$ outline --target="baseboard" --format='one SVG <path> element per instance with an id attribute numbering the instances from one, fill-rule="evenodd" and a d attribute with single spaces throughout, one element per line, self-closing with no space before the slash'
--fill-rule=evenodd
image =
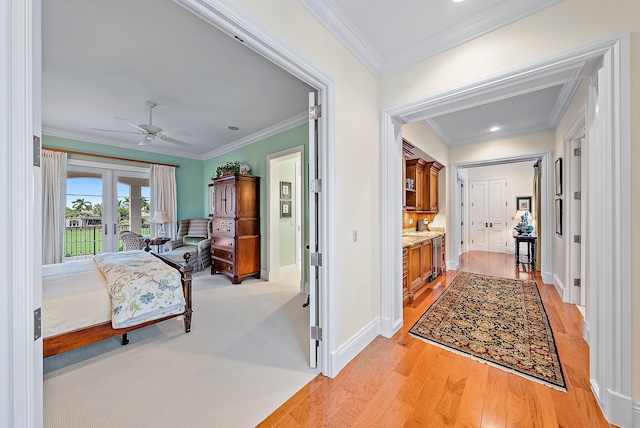
<path id="1" fill-rule="evenodd" d="M 633 402 L 632 406 L 633 424 L 633 428 L 640 428 L 640 403 L 638 402 Z"/>
<path id="2" fill-rule="evenodd" d="M 457 270 L 459 265 L 459 262 L 457 261 L 446 261 L 445 264 L 447 270 Z"/>
<path id="3" fill-rule="evenodd" d="M 269 281 L 269 272 L 261 269 L 260 272 L 260 279 L 265 281 Z"/>
<path id="4" fill-rule="evenodd" d="M 598 404 L 601 409 L 604 416 L 610 424 L 623 428 L 640 428 L 640 403 L 633 402 L 632 398 L 629 396 L 622 395 L 605 388 L 600 389 L 595 379 L 591 379 L 591 389 Z M 601 392 L 607 395 L 606 397 L 600 395 Z M 608 407 L 604 404 L 608 402 Z"/>
<path id="5" fill-rule="evenodd" d="M 357 333 L 340 346 L 336 351 L 331 352 L 331 358 L 330 377 L 334 377 L 355 357 L 380 334 L 381 328 L 381 322 L 379 318 L 376 318 L 364 327 Z"/>
<path id="6" fill-rule="evenodd" d="M 586 342 L 586 343 L 590 345 L 590 326 L 586 319 L 583 319 L 582 326 L 582 333 L 583 337 Z"/>
<path id="7" fill-rule="evenodd" d="M 280 269 L 280 273 L 281 275 L 285 275 L 297 272 L 297 268 L 296 263 L 285 266 L 281 266 Z"/>
<path id="8" fill-rule="evenodd" d="M 548 284 L 552 284 L 553 282 L 553 277 L 552 273 L 548 272 L 540 272 L 543 283 Z"/>
<path id="9" fill-rule="evenodd" d="M 563 300 L 564 301 L 565 292 L 565 288 L 562 282 L 559 277 L 555 274 L 553 274 L 553 284 L 558 292 L 560 296 Z"/>

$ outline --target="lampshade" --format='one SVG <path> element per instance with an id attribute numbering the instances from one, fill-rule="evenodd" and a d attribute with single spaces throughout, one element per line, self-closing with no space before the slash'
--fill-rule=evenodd
<path id="1" fill-rule="evenodd" d="M 156 211 L 153 217 L 150 221 L 152 223 L 158 223 L 162 224 L 172 222 L 171 218 L 167 215 L 166 211 L 162 210 L 158 210 L 160 211 Z"/>
<path id="2" fill-rule="evenodd" d="M 515 220 L 521 220 L 523 216 L 525 216 L 528 212 L 528 220 L 530 221 L 534 220 L 534 219 L 531 213 L 527 210 L 518 210 L 515 214 L 513 218 Z"/>

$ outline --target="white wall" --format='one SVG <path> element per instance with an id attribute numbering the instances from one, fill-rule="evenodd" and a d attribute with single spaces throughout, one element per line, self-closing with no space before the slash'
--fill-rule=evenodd
<path id="1" fill-rule="evenodd" d="M 252 0 L 234 0 L 235 4 L 245 10 L 270 31 L 308 57 L 335 80 L 335 111 L 323 109 L 323 115 L 331 115 L 335 120 L 335 135 L 329 135 L 336 150 L 331 155 L 329 169 L 336 184 L 336 192 L 330 195 L 332 202 L 328 209 L 335 220 L 329 233 L 336 239 L 336 245 L 331 256 L 335 263 L 336 294 L 329 297 L 333 305 L 332 311 L 337 314 L 336 344 L 323 344 L 331 347 L 330 352 L 337 353 L 339 347 L 354 337 L 364 328 L 380 317 L 380 272 L 379 268 L 380 252 L 380 167 L 378 89 L 378 80 L 295 0 L 283 0 L 264 2 Z M 358 230 L 358 242 L 352 241 L 352 230 Z"/>

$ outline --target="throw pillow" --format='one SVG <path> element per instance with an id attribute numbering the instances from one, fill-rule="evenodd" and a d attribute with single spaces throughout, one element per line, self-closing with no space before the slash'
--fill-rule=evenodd
<path id="1" fill-rule="evenodd" d="M 185 235 L 183 238 L 183 245 L 198 245 L 199 242 L 205 239 L 205 237 L 204 237 Z"/>

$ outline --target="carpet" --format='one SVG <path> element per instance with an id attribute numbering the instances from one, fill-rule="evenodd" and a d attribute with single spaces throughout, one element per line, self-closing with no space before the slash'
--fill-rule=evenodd
<path id="1" fill-rule="evenodd" d="M 411 335 L 446 349 L 508 371 L 559 390 L 567 391 L 551 327 L 535 282 L 484 275 L 467 272 L 460 272 L 439 298 L 435 301 L 410 330 Z"/>

